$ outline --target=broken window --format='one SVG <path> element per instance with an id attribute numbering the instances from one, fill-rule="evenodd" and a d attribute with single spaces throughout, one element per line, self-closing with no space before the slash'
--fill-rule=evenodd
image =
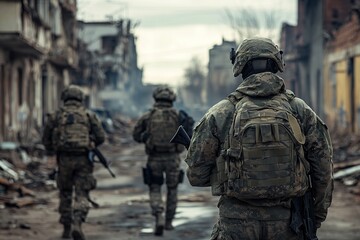
<path id="1" fill-rule="evenodd" d="M 117 37 L 115 35 L 111 35 L 109 36 L 103 36 L 101 37 L 103 53 L 108 54 L 113 54 L 117 45 Z"/>

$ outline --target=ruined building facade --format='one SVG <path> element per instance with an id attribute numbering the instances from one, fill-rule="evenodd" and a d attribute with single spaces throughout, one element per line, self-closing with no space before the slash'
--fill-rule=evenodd
<path id="1" fill-rule="evenodd" d="M 115 22 L 78 22 L 79 30 L 79 39 L 87 46 L 88 52 L 94 61 L 88 61 L 88 64 L 93 64 L 96 68 L 92 67 L 92 71 L 97 71 L 97 75 L 101 78 L 101 83 L 97 94 L 92 95 L 94 99 L 90 100 L 92 107 L 103 106 L 109 110 L 126 114 L 130 116 L 134 116 L 143 111 L 142 106 L 144 105 L 141 101 L 141 92 L 143 87 L 142 78 L 142 69 L 139 68 L 137 60 L 136 38 L 132 30 L 133 26 L 131 20 L 120 20 Z"/>
<path id="2" fill-rule="evenodd" d="M 333 127 L 351 132 L 360 132 L 360 9 L 358 6 L 353 8 L 349 11 L 347 20 L 340 26 L 331 33 L 329 41 L 326 42 L 326 53 L 324 57 L 324 75 L 325 111 L 329 120 Z"/>
<path id="3" fill-rule="evenodd" d="M 333 93 L 330 94 L 326 87 L 329 77 L 328 71 L 325 66 L 335 66 L 328 63 L 328 59 L 329 53 L 333 52 L 332 44 L 340 34 L 339 30 L 350 18 L 352 9 L 359 5 L 357 0 L 323 0 L 319 1 L 303 0 L 298 0 L 298 21 L 296 26 L 292 26 L 288 24 L 284 23 L 282 29 L 280 42 L 285 54 L 285 63 L 286 63 L 284 76 L 287 80 L 287 87 L 294 91 L 296 95 L 304 99 L 320 116 L 328 121 L 331 126 L 332 122 L 331 117 L 333 110 L 342 112 L 341 108 L 341 103 L 336 100 L 337 104 L 333 104 L 331 108 L 327 107 L 329 103 L 333 102 L 336 97 Z M 350 38 L 351 40 L 357 33 L 352 31 Z M 346 93 L 349 97 L 352 93 Z"/>
<path id="4" fill-rule="evenodd" d="M 76 0 L 53 0 L 49 1 L 35 0 L 20 0 L 12 1 L 0 0 L 0 98 L 0 141 L 18 141 L 25 143 L 34 140 L 33 135 L 39 130 L 43 123 L 45 114 L 53 111 L 59 106 L 59 94 L 64 86 L 71 82 L 77 68 L 76 35 L 75 23 L 76 19 Z"/>

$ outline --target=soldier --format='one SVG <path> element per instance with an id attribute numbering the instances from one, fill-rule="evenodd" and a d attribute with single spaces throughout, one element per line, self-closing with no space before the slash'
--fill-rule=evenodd
<path id="1" fill-rule="evenodd" d="M 211 239 L 231 240 L 240 239 L 305 239 L 316 239 L 316 230 L 326 218 L 327 211 L 331 203 L 333 187 L 332 170 L 332 148 L 328 131 L 326 125 L 304 101 L 297 97 L 290 91 L 285 89 L 284 81 L 276 73 L 284 70 L 282 51 L 268 38 L 252 38 L 243 41 L 236 51 L 232 50 L 233 73 L 235 77 L 241 74 L 244 80 L 237 89 L 226 98 L 210 108 L 194 130 L 186 160 L 188 165 L 187 174 L 191 185 L 203 187 L 211 186 L 213 195 L 221 196 L 218 203 L 219 213 L 219 220 L 214 226 Z M 313 203 L 314 211 L 310 210 Z M 308 221 L 303 220 L 309 215 Z"/>
<path id="2" fill-rule="evenodd" d="M 182 111 L 178 112 L 173 107 L 173 103 L 176 98 L 175 94 L 169 87 L 163 86 L 157 88 L 152 95 L 155 100 L 154 108 L 143 115 L 137 122 L 133 132 L 133 136 L 134 140 L 140 143 L 145 143 L 145 148 L 148 158 L 147 167 L 143 169 L 144 179 L 145 184 L 149 184 L 150 194 L 150 204 L 152 209 L 152 213 L 156 219 L 155 229 L 154 234 L 159 236 L 163 234 L 163 229 L 169 230 L 173 229 L 172 221 L 175 215 L 177 203 L 177 189 L 178 183 L 182 181 L 183 173 L 180 167 L 180 162 L 179 153 L 184 152 L 184 147 L 178 144 L 169 143 L 171 139 L 180 124 L 186 125 L 185 129 L 192 129 L 193 119 Z M 165 174 L 167 189 L 166 211 L 165 218 L 165 227 L 163 213 L 164 209 L 161 192 L 161 187 L 164 181 L 163 174 Z"/>
<path id="3" fill-rule="evenodd" d="M 57 185 L 60 192 L 60 205 L 59 203 L 60 222 L 64 227 L 62 238 L 68 239 L 72 237 L 77 240 L 85 240 L 81 227 L 82 222 L 84 222 L 89 210 L 89 192 L 96 187 L 96 179 L 92 176 L 93 168 L 93 163 L 89 161 L 88 155 L 90 149 L 103 143 L 105 139 L 105 135 L 100 123 L 96 116 L 88 111 L 83 105 L 84 98 L 84 94 L 80 88 L 74 85 L 70 85 L 63 90 L 61 97 L 65 105 L 54 113 L 49 115 L 43 134 L 43 143 L 48 151 L 56 152 L 58 168 Z M 73 197 L 72 199 L 73 190 L 75 193 L 75 200 L 74 205 L 72 208 Z"/>

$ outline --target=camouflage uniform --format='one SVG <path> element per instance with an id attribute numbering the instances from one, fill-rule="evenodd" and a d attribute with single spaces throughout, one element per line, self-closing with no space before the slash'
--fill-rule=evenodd
<path id="1" fill-rule="evenodd" d="M 150 149 L 146 143 L 149 137 L 147 132 L 152 110 L 143 115 L 137 122 L 133 132 L 133 136 L 134 140 L 140 143 L 145 143 L 146 152 L 148 156 L 147 166 L 151 169 L 152 178 L 157 179 L 163 179 L 163 174 L 165 174 L 167 189 L 166 207 L 165 216 L 166 220 L 165 229 L 170 230 L 172 229 L 172 221 L 175 215 L 177 204 L 177 187 L 179 182 L 180 166 L 180 159 L 179 154 L 186 149 L 182 146 L 177 144 L 166 152 L 160 152 L 153 149 Z M 156 217 L 161 217 L 164 210 L 164 205 L 161 192 L 161 184 L 152 182 L 149 186 L 150 194 L 150 203 L 152 210 L 152 214 Z M 176 99 L 169 101 L 156 98 L 154 93 L 155 102 L 154 109 L 167 109 L 172 108 L 172 102 Z M 161 232 L 156 235 L 161 235 Z"/>
<path id="2" fill-rule="evenodd" d="M 88 151 L 57 151 L 58 175 L 56 180 L 59 191 L 60 203 L 59 202 L 60 223 L 64 224 L 64 226 L 69 226 L 72 222 L 77 221 L 84 222 L 89 210 L 89 192 L 96 187 L 96 180 L 93 176 L 93 165 L 88 158 Z M 54 129 L 59 125 L 57 117 L 60 110 L 48 116 L 48 119 L 43 132 L 43 143 L 48 151 L 56 151 L 56 147 L 53 142 Z M 96 146 L 102 144 L 105 139 L 105 134 L 97 117 L 92 113 L 88 112 L 91 140 Z M 71 93 L 81 94 L 78 99 L 73 98 L 66 95 L 67 90 L 75 88 L 73 85 L 64 90 L 62 98 L 64 101 L 64 108 L 69 107 L 74 107 L 79 109 L 79 111 L 85 110 L 82 103 L 83 98 L 82 94 L 77 90 Z M 75 201 L 72 207 L 73 199 L 73 191 L 75 191 Z M 63 238 L 67 238 L 68 233 L 64 234 Z"/>
<path id="3" fill-rule="evenodd" d="M 303 233 L 297 235 L 290 229 L 291 213 L 291 198 L 279 199 L 248 199 L 240 200 L 236 198 L 227 196 L 225 192 L 221 192 L 212 179 L 212 174 L 217 171 L 217 160 L 220 155 L 232 124 L 235 107 L 232 101 L 236 94 L 212 106 L 195 128 L 187 156 L 185 161 L 188 165 L 187 174 L 191 185 L 203 187 L 212 186 L 213 195 L 221 195 L 218 203 L 219 213 L 219 219 L 213 229 L 211 239 L 231 240 L 240 239 L 303 239 Z M 309 106 L 302 100 L 294 96 L 292 92 L 285 89 L 284 80 L 269 71 L 252 74 L 245 79 L 236 90 L 240 94 L 254 98 L 266 99 L 281 94 L 290 99 L 291 111 L 298 120 L 305 137 L 304 151 L 306 159 L 310 165 L 315 203 L 315 212 L 316 226 L 318 229 L 327 216 L 327 210 L 331 203 L 333 186 L 332 173 L 332 148 L 329 135 L 326 126 Z M 236 62 L 234 68 L 234 76 L 239 75 L 242 69 Z M 238 54 L 237 58 L 241 61 L 250 60 L 245 57 L 241 58 Z"/>

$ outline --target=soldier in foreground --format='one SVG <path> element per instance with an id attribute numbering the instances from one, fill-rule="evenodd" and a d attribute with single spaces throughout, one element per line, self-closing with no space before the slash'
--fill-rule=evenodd
<path id="1" fill-rule="evenodd" d="M 209 110 L 195 128 L 186 159 L 188 165 L 187 174 L 191 185 L 203 187 L 211 186 L 213 195 L 221 196 L 218 204 L 219 212 L 219 220 L 214 226 L 211 239 L 231 240 L 258 239 L 317 239 L 316 230 L 325 219 L 331 203 L 333 187 L 332 170 L 332 148 L 328 131 L 326 125 L 304 101 L 298 98 L 290 91 L 285 89 L 284 81 L 276 73 L 284 70 L 282 52 L 270 39 L 260 38 L 251 38 L 243 41 L 236 52 L 232 51 L 233 73 L 235 77 L 241 74 L 244 80 L 236 90 Z"/>
<path id="2" fill-rule="evenodd" d="M 175 215 L 177 203 L 177 186 L 182 180 L 184 174 L 180 168 L 180 162 L 179 153 L 184 152 L 184 147 L 178 144 L 169 143 L 172 137 L 181 123 L 187 130 L 192 129 L 193 119 L 182 111 L 179 112 L 173 108 L 173 103 L 176 99 L 176 95 L 170 88 L 163 86 L 156 89 L 153 94 L 155 102 L 153 109 L 143 115 L 137 122 L 133 132 L 133 136 L 134 140 L 140 143 L 145 143 L 145 149 L 148 156 L 147 166 L 143 170 L 144 180 L 145 184 L 149 185 L 150 193 L 150 204 L 152 209 L 152 213 L 156 219 L 155 229 L 154 234 L 159 236 L 163 235 L 163 229 L 169 230 L 173 229 L 172 221 Z M 165 223 L 163 213 L 164 209 L 164 205 L 162 200 L 161 187 L 164 182 L 164 173 L 166 178 L 167 191 Z"/>
<path id="3" fill-rule="evenodd" d="M 59 189 L 60 203 L 59 208 L 60 218 L 60 222 L 64 227 L 62 238 L 70 239 L 72 234 L 73 239 L 80 240 L 86 239 L 81 229 L 81 225 L 85 220 L 89 210 L 89 192 L 96 187 L 96 180 L 93 176 L 93 163 L 89 161 L 88 155 L 90 149 L 103 143 L 105 139 L 105 134 L 97 117 L 83 106 L 84 94 L 80 88 L 74 85 L 69 85 L 62 93 L 61 98 L 64 103 L 62 107 L 54 113 L 50 115 L 45 126 L 43 137 L 43 142 L 47 150 L 51 152 L 56 151 L 58 168 L 57 185 Z M 73 199 L 73 190 L 75 193 L 75 201 L 72 207 Z"/>

